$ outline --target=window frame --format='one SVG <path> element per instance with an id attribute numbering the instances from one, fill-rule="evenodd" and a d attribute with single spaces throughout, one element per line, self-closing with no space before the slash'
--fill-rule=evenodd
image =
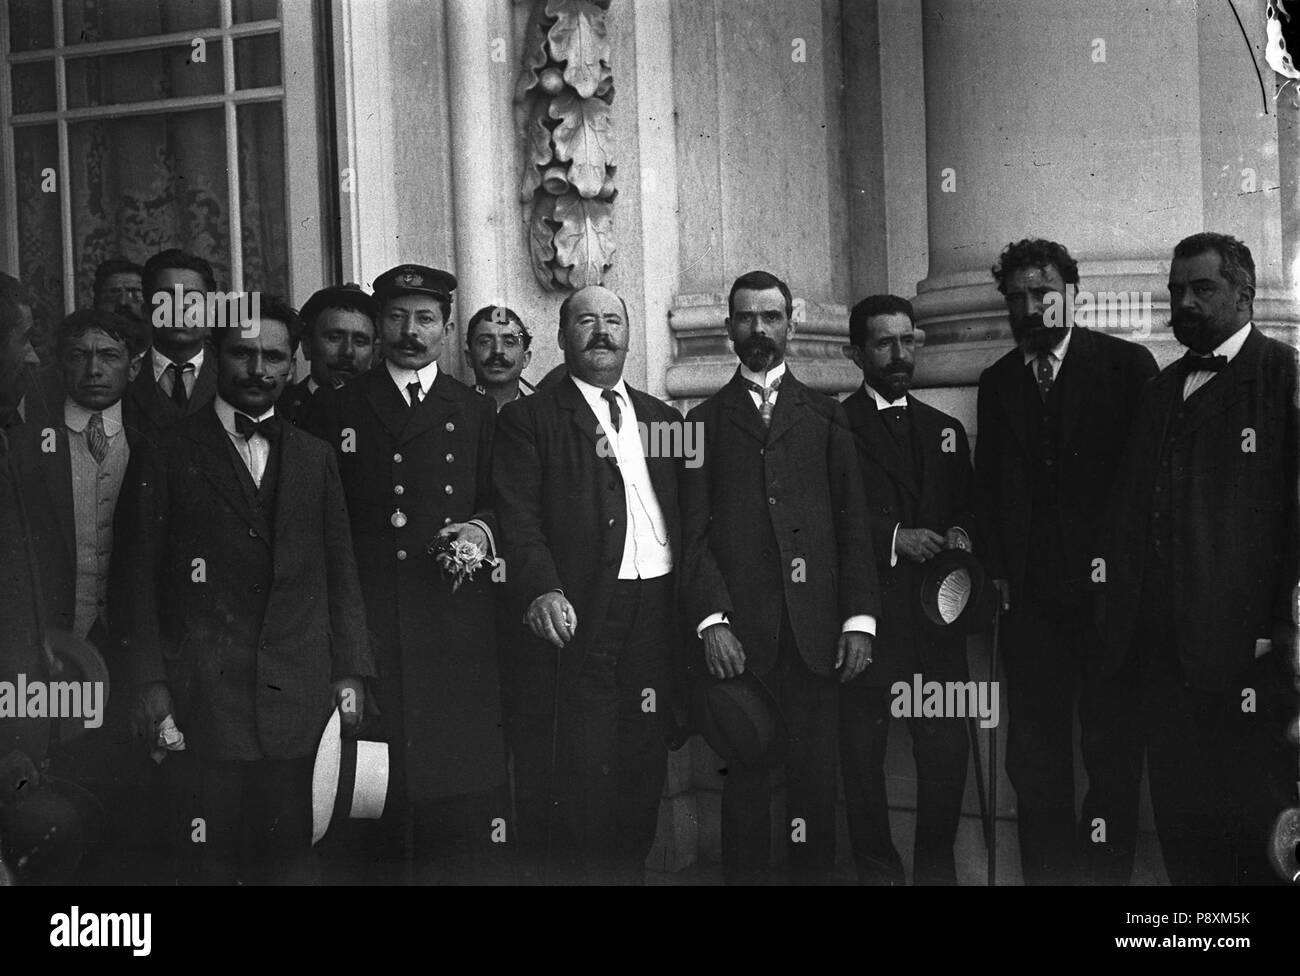
<path id="1" fill-rule="evenodd" d="M 20 268 L 14 129 L 18 126 L 55 124 L 58 148 L 57 165 L 63 271 L 63 301 L 66 312 L 77 307 L 68 125 L 91 119 L 113 119 L 202 109 L 223 108 L 231 279 L 223 285 L 231 291 L 244 291 L 237 109 L 241 105 L 274 102 L 282 105 L 286 199 L 285 208 L 289 295 L 307 294 L 319 287 L 327 261 L 332 261 L 328 223 L 322 220 L 321 163 L 332 126 L 318 93 L 318 32 L 321 28 L 321 9 L 314 0 L 280 0 L 279 19 L 233 23 L 233 0 L 220 0 L 221 26 L 135 38 L 65 44 L 63 1 L 52 0 L 55 46 L 34 51 L 10 52 L 9 5 L 0 0 L 0 57 L 8 94 L 13 66 L 26 63 L 53 62 L 56 102 L 54 111 L 14 114 L 11 95 L 0 99 L 0 212 L 4 225 L 0 238 L 0 267 Z M 71 109 L 67 108 L 67 62 L 76 59 L 188 45 L 200 37 L 207 43 L 220 42 L 223 65 L 223 90 L 219 93 Z M 276 86 L 236 89 L 234 41 L 278 33 L 281 51 L 281 83 Z"/>

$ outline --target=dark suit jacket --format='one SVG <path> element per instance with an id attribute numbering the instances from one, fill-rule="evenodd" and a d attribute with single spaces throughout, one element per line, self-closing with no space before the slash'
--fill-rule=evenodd
<path id="1" fill-rule="evenodd" d="M 739 374 L 688 414 L 687 423 L 701 425 L 703 464 L 683 471 L 682 492 L 684 567 L 681 576 L 681 596 L 691 628 L 716 611 L 725 611 L 746 655 L 747 666 L 762 676 L 776 664 L 783 607 L 804 663 L 817 675 L 831 675 L 842 625 L 849 616 L 880 613 L 880 601 L 868 517 L 856 448 L 841 404 L 802 385 L 787 368 L 776 402 L 770 430 L 765 429 Z M 701 643 L 697 640 L 695 667 L 703 671 Z"/>
<path id="2" fill-rule="evenodd" d="M 313 754 L 332 708 L 331 681 L 373 674 L 358 576 L 348 536 L 343 492 L 335 459 L 325 443 L 283 423 L 275 505 L 270 519 L 241 482 L 229 440 L 211 404 L 187 418 L 155 444 L 145 441 L 133 452 L 115 523 L 114 572 L 131 581 L 127 618 L 132 666 L 138 682 L 167 681 L 171 687 L 177 723 L 191 749 L 204 759 L 300 758 Z"/>
<path id="3" fill-rule="evenodd" d="M 579 623 L 573 641 L 557 654 L 553 646 L 517 626 L 507 657 L 513 706 L 530 715 L 551 712 L 558 655 L 561 687 L 568 687 L 580 670 L 586 651 L 601 631 L 622 559 L 628 526 L 623 480 L 614 457 L 600 457 L 597 445 L 603 435 L 597 419 L 577 386 L 566 375 L 551 386 L 506 405 L 499 414 L 493 471 L 493 485 L 508 566 L 508 580 L 504 613 L 507 623 L 519 622 L 536 596 L 559 589 L 573 605 Z M 682 459 L 646 457 L 646 463 L 669 534 L 675 570 L 680 570 L 682 555 L 677 489 Z M 681 413 L 643 392 L 627 387 L 639 423 L 682 424 Z"/>
<path id="4" fill-rule="evenodd" d="M 1158 372 L 1152 354 L 1139 345 L 1076 326 L 1060 374 L 1068 377 L 1061 414 L 1062 436 L 1057 507 L 1067 578 L 1086 590 L 1104 524 L 1106 501 L 1143 384 Z M 1025 366 L 1022 353 L 1016 347 L 984 371 L 979 382 L 975 460 L 976 504 L 980 527 L 982 558 L 991 577 L 1010 580 L 1014 607 L 1016 592 L 1023 592 L 1029 564 L 1032 458 L 1024 391 Z"/>
<path id="5" fill-rule="evenodd" d="M 299 410 L 299 425 L 334 447 L 346 494 L 353 541 L 380 675 L 376 697 L 383 712 L 380 733 L 405 752 L 404 771 L 413 800 L 489 790 L 505 782 L 505 747 L 502 734 L 492 567 L 486 566 L 454 592 L 427 548 L 445 524 L 480 519 L 497 535 L 496 517 L 490 505 L 492 442 L 496 416 L 493 403 L 439 369 L 430 391 L 413 410 L 382 364 L 338 389 L 321 389 Z M 399 508 L 406 522 L 396 527 L 391 520 Z"/>
<path id="6" fill-rule="evenodd" d="M 153 376 L 152 353 L 146 353 L 141 369 L 129 386 L 123 400 L 124 423 L 129 430 L 152 440 L 187 417 L 197 414 L 214 399 L 216 391 L 217 357 L 215 349 L 209 344 L 205 349 L 203 363 L 195 379 L 194 387 L 183 414 L 164 392 Z"/>
<path id="7" fill-rule="evenodd" d="M 10 437 L 0 430 L 0 681 L 16 683 L 21 673 L 29 682 L 49 680 L 42 646 L 43 632 L 40 591 L 36 555 L 31 549 L 29 527 L 18 468 L 13 463 Z M 22 717 L 0 717 L 0 760 L 14 750 L 21 750 L 37 765 L 44 759 L 50 742 L 52 725 L 51 720 Z M 0 785 L 0 803 L 4 802 L 10 783 Z"/>
<path id="8" fill-rule="evenodd" d="M 1098 621 L 1115 667 L 1131 654 L 1139 608 L 1153 495 L 1160 475 L 1160 454 L 1167 422 L 1180 413 L 1184 429 L 1172 445 L 1172 551 L 1174 630 L 1186 679 L 1198 688 L 1213 691 L 1229 689 L 1234 677 L 1253 660 L 1255 638 L 1272 638 L 1274 624 L 1291 620 L 1294 590 L 1300 577 L 1300 534 L 1297 530 L 1298 453 L 1300 440 L 1296 403 L 1297 367 L 1295 350 L 1253 329 L 1239 353 L 1219 375 L 1182 402 L 1183 374 L 1176 364 L 1165 369 L 1145 390 L 1116 484 L 1109 546 L 1108 577 Z"/>
<path id="9" fill-rule="evenodd" d="M 899 447 L 887 428 L 871 395 L 861 387 L 844 401 L 843 406 L 856 440 L 870 516 L 872 542 L 881 589 L 882 612 L 873 649 L 873 665 L 855 680 L 852 686 L 889 687 L 897 680 L 910 680 L 915 673 L 925 673 L 927 680 L 963 680 L 967 672 L 964 635 L 939 636 L 925 625 L 920 609 L 921 565 L 900 554 L 894 567 L 889 566 L 895 527 L 928 528 L 942 535 L 953 526 L 961 526 L 978 546 L 973 511 L 970 447 L 962 423 L 910 395 L 907 399 L 914 435 L 916 473 L 909 477 Z"/>
<path id="10" fill-rule="evenodd" d="M 21 472 L 33 545 L 37 555 L 44 599 L 46 626 L 71 631 L 74 623 L 76 595 L 76 531 L 69 435 L 61 414 L 55 422 L 52 412 L 39 425 L 27 423 L 16 440 L 16 460 Z M 128 446 L 133 452 L 140 441 L 139 435 L 124 426 Z M 43 451 L 46 440 L 44 434 L 47 429 L 54 431 L 54 451 Z"/>
<path id="11" fill-rule="evenodd" d="M 277 412 L 285 419 L 291 423 L 298 424 L 302 405 L 314 395 L 308 388 L 310 376 L 287 387 L 277 403 Z"/>

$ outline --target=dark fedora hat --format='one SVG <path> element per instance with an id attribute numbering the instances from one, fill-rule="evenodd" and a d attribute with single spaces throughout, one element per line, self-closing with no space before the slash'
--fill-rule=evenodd
<path id="1" fill-rule="evenodd" d="M 770 759 L 774 747 L 784 736 L 784 722 L 778 702 L 764 682 L 751 671 L 745 671 L 739 677 L 701 682 L 697 685 L 696 711 L 699 729 L 707 743 L 725 761 L 755 767 Z"/>
<path id="2" fill-rule="evenodd" d="M 932 628 L 939 632 L 975 634 L 990 624 L 996 607 L 996 591 L 979 561 L 969 551 L 961 549 L 945 549 L 922 566 L 919 593 L 923 617 Z"/>

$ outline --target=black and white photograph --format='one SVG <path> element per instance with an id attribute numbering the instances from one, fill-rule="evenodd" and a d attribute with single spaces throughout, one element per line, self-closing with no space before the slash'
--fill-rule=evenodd
<path id="1" fill-rule="evenodd" d="M 203 906 L 235 906 L 232 888 L 309 887 L 340 908 L 364 888 L 398 912 L 404 887 L 534 888 L 709 887 L 940 888 L 928 894 L 856 895 L 838 910 L 879 927 L 937 906 L 977 919 L 1008 898 L 1032 913 L 1038 886 L 1103 912 L 1077 927 L 1111 959 L 1169 948 L 1240 959 L 1267 944 L 1241 895 L 1300 884 L 1300 0 L 1 0 L 0 12 L 0 885 L 41 890 L 41 928 L 19 942 L 149 956 L 149 907 L 202 890 Z M 144 912 L 112 915 L 111 889 L 129 890 Z"/>

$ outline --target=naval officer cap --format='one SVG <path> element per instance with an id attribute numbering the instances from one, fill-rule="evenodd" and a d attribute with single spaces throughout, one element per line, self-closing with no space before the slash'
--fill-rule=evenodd
<path id="1" fill-rule="evenodd" d="M 406 294 L 425 294 L 448 302 L 457 286 L 457 279 L 450 272 L 413 264 L 402 264 L 376 277 L 374 284 L 374 294 L 377 301 L 382 303 L 391 298 Z"/>

